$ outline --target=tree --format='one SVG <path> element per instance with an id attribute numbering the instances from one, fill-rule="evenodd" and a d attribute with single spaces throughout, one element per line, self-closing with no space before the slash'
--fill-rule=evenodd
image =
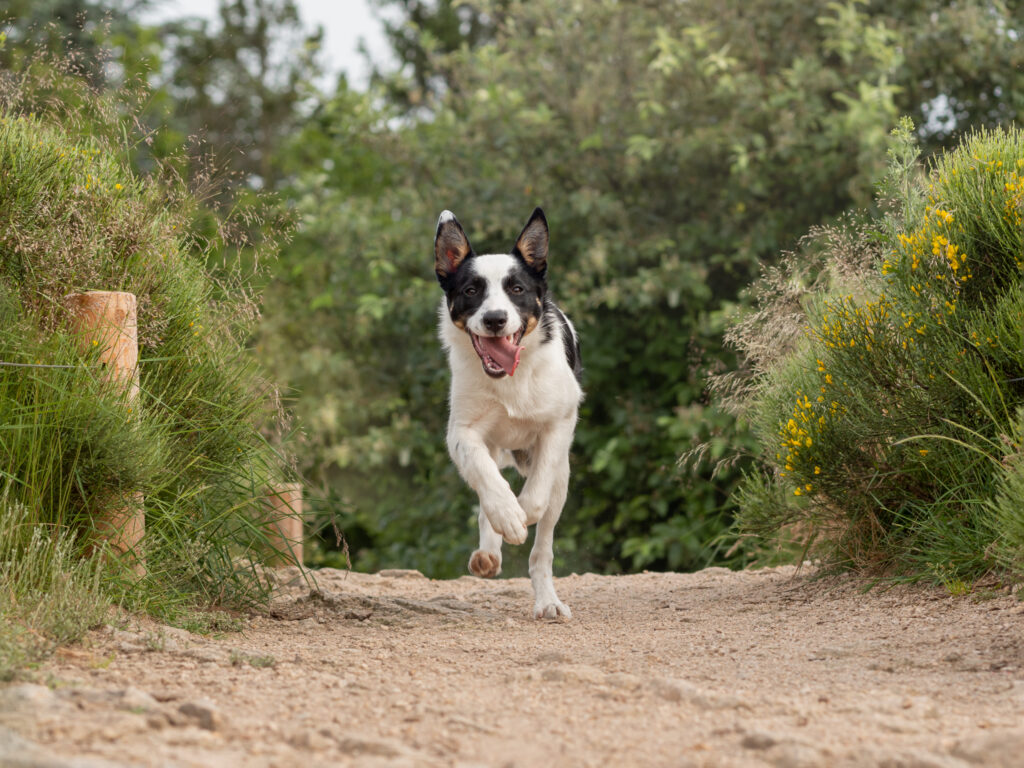
<path id="1" fill-rule="evenodd" d="M 485 9 L 456 0 L 373 0 L 379 9 L 393 11 L 380 17 L 385 34 L 400 65 L 397 73 L 375 68 L 374 79 L 385 87 L 391 100 L 412 110 L 428 105 L 451 85 L 451 74 L 444 57 L 464 47 L 474 48 L 492 39 L 495 28 L 508 3 L 504 1 L 494 3 Z"/>
<path id="2" fill-rule="evenodd" d="M 435 219 L 443 207 L 457 211 L 479 249 L 506 249 L 532 206 L 543 203 L 552 227 L 552 287 L 581 330 L 587 392 L 574 453 L 574 478 L 557 545 L 566 565 L 607 570 L 652 567 L 693 568 L 708 561 L 708 542 L 729 526 L 736 472 L 682 471 L 676 459 L 694 444 L 708 445 L 708 459 L 750 444 L 745 432 L 705 401 L 706 370 L 733 364 L 720 340 L 725 318 L 757 271 L 812 226 L 855 206 L 871 206 L 873 181 L 884 170 L 889 131 L 902 111 L 921 116 L 942 104 L 957 105 L 953 127 L 923 123 L 933 148 L 972 122 L 1001 121 L 1016 114 L 1012 101 L 991 102 L 1018 80 L 1015 10 L 1000 5 L 970 6 L 950 22 L 927 3 L 810 5 L 792 0 L 667 3 L 536 0 L 468 5 L 496 20 L 483 43 L 453 45 L 431 57 L 428 70 L 444 77 L 425 107 L 355 98 L 343 89 L 300 140 L 311 145 L 319 127 L 335 133 L 319 168 L 301 177 L 292 193 L 307 226 L 286 257 L 270 311 L 311 338 L 274 323 L 264 340 L 279 377 L 295 386 L 310 440 L 306 468 L 331 494 L 362 565 L 413 564 L 437 576 L 458 573 L 471 544 L 472 500 L 448 464 L 442 441 L 447 377 L 433 331 L 436 294 L 427 257 Z M 953 25 L 993 43 L 958 58 L 947 55 Z"/>
<path id="3" fill-rule="evenodd" d="M 302 106 L 314 95 L 313 80 L 321 73 L 317 58 L 323 30 L 306 31 L 293 0 L 220 0 L 218 25 L 194 17 L 168 22 L 161 31 L 168 52 L 163 75 L 155 78 L 154 86 L 167 90 L 172 105 L 166 116 L 181 135 L 201 137 L 206 147 L 213 148 L 234 184 L 243 183 L 273 190 L 282 176 L 275 160 L 279 149 L 298 128 L 303 118 Z"/>

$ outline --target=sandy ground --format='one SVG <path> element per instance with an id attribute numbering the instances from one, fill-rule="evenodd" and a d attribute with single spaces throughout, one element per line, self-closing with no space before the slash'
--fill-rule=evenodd
<path id="1" fill-rule="evenodd" d="M 715 568 L 694 574 L 575 575 L 557 580 L 558 592 L 575 614 L 571 621 L 534 621 L 528 580 L 520 579 L 432 581 L 415 572 L 395 571 L 372 575 L 322 570 L 312 591 L 293 568 L 277 571 L 282 584 L 271 615 L 249 618 L 245 632 L 212 639 L 144 623 L 94 631 L 84 645 L 64 649 L 39 674 L 50 686 L 23 684 L 0 690 L 0 764 L 7 766 L 475 766 L 881 766 L 915 768 L 1024 765 L 1024 605 L 1003 589 L 954 598 L 942 590 L 902 587 L 864 592 L 865 583 L 848 578 L 815 580 L 788 568 L 737 573 Z"/>

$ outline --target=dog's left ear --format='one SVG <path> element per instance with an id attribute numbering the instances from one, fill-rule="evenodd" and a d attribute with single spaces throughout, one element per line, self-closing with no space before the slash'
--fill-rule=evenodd
<path id="1" fill-rule="evenodd" d="M 538 207 L 533 212 L 529 220 L 517 239 L 512 251 L 513 255 L 519 255 L 532 270 L 533 270 L 543 277 L 546 271 L 548 255 L 549 233 L 547 222 L 542 209 Z"/>

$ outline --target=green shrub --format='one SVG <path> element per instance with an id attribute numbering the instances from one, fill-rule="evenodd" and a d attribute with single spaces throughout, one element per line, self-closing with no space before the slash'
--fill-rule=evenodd
<path id="1" fill-rule="evenodd" d="M 1024 403 L 1024 271 L 1021 217 L 1024 134 L 1017 130 L 975 132 L 920 174 L 907 123 L 900 132 L 882 207 L 890 212 L 862 229 L 860 239 L 822 237 L 791 260 L 784 280 L 777 273 L 762 282 L 762 310 L 732 335 L 753 356 L 756 375 L 744 400 L 763 452 L 768 476 L 748 476 L 741 493 L 741 524 L 748 533 L 799 540 L 830 563 L 915 576 L 929 575 L 948 585 L 976 578 L 995 565 L 998 542 L 1020 528 L 1021 485 L 1014 460 L 1020 449 L 1018 410 Z M 1024 567 L 1018 539 L 1012 561 Z"/>
<path id="2" fill-rule="evenodd" d="M 0 497 L 20 511 L 22 529 L 45 532 L 58 570 L 91 548 L 90 526 L 96 512 L 141 491 L 145 498 L 147 576 L 140 581 L 122 577 L 116 558 L 109 558 L 97 594 L 174 619 L 179 610 L 212 603 L 240 605 L 266 596 L 256 570 L 268 543 L 259 522 L 264 489 L 287 473 L 287 460 L 260 433 L 277 418 L 276 395 L 245 348 L 258 312 L 252 289 L 240 269 L 208 267 L 216 257 L 230 265 L 232 252 L 223 238 L 199 239 L 191 224 L 204 212 L 182 181 L 135 176 L 128 168 L 128 150 L 109 139 L 127 121 L 123 113 L 104 107 L 105 96 L 79 91 L 84 108 L 57 98 L 53 111 L 27 115 L 7 93 L 0 119 L 0 358 L 0 478 Z M 128 404 L 107 386 L 96 358 L 81 354 L 68 328 L 65 295 L 91 289 L 130 291 L 137 296 L 141 386 L 139 402 Z M 10 550 L 15 561 L 31 550 L 21 543 Z"/>

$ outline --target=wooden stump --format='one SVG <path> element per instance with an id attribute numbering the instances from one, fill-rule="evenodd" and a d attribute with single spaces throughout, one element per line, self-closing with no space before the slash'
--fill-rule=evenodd
<path id="1" fill-rule="evenodd" d="M 303 546 L 302 487 L 301 483 L 284 483 L 267 490 L 267 528 L 268 540 L 273 551 L 269 554 L 266 563 L 271 566 L 303 564 Z"/>
<path id="2" fill-rule="evenodd" d="M 69 325 L 84 353 L 98 352 L 98 359 L 104 369 L 103 376 L 112 384 L 124 390 L 127 409 L 136 408 L 139 395 L 137 304 L 135 295 L 126 292 L 89 291 L 65 296 L 65 304 L 70 314 Z M 125 556 L 137 577 L 146 574 L 141 544 L 146 529 L 142 493 L 133 493 L 127 499 L 120 497 L 106 508 L 97 510 L 93 528 L 99 541 L 108 543 L 113 550 Z"/>

